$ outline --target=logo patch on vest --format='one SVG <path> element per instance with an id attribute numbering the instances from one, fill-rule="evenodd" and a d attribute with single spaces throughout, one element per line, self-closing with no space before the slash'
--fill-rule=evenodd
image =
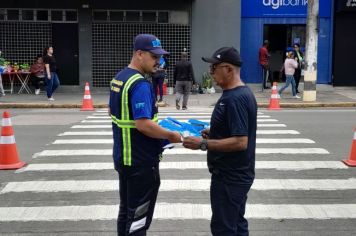
<path id="1" fill-rule="evenodd" d="M 141 109 L 145 107 L 145 103 L 136 103 L 135 106 L 136 109 Z"/>

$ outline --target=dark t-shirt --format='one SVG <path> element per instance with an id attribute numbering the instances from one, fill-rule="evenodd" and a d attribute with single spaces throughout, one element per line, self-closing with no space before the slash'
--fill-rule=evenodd
<path id="1" fill-rule="evenodd" d="M 251 90 L 246 86 L 241 86 L 228 90 L 224 90 L 222 95 L 216 104 L 211 118 L 210 139 L 223 139 L 235 136 L 248 136 L 248 145 L 247 150 L 234 152 L 224 152 L 208 151 L 208 166 L 210 172 L 222 178 L 222 180 L 228 183 L 247 184 L 252 184 L 255 176 L 255 158 L 256 138 L 257 116 L 257 105 L 256 100 Z"/>
<path id="2" fill-rule="evenodd" d="M 49 64 L 50 70 L 51 73 L 56 72 L 57 72 L 57 67 L 55 58 L 53 56 L 45 55 L 43 58 L 44 65 L 45 64 Z"/>

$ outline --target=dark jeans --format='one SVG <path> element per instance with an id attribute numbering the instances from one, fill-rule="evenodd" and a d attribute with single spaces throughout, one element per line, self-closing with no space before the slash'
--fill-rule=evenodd
<path id="1" fill-rule="evenodd" d="M 251 185 L 243 185 L 226 183 L 213 173 L 211 180 L 210 194 L 212 211 L 211 227 L 211 231 L 213 236 L 249 236 L 248 226 L 248 222 L 244 217 L 247 198 L 247 193 L 249 192 Z"/>
<path id="2" fill-rule="evenodd" d="M 119 213 L 117 223 L 117 228 L 118 236 L 146 236 L 146 232 L 151 224 L 160 183 L 160 176 L 158 166 L 154 167 L 128 167 L 119 167 L 119 184 L 120 202 Z"/>
<path id="3" fill-rule="evenodd" d="M 51 73 L 51 79 L 46 78 L 47 96 L 49 98 L 51 98 L 53 93 L 58 87 L 60 84 L 59 79 L 57 73 L 53 73 L 55 72 Z"/>
<path id="4" fill-rule="evenodd" d="M 294 79 L 296 84 L 295 88 L 296 86 L 296 90 L 297 94 L 299 92 L 298 88 L 301 76 L 301 70 L 299 67 L 297 70 L 296 68 L 294 75 Z"/>
<path id="5" fill-rule="evenodd" d="M 152 80 L 153 87 L 156 98 L 157 98 L 157 87 L 158 85 L 159 89 L 160 100 L 162 100 L 163 96 L 163 86 L 164 78 L 161 77 L 157 78 L 153 77 Z"/>
<path id="6" fill-rule="evenodd" d="M 31 78 L 32 85 L 36 88 L 34 89 L 40 89 L 39 83 L 42 81 L 45 81 L 45 78 L 40 78 L 36 76 L 32 75 Z"/>
<path id="7" fill-rule="evenodd" d="M 267 84 L 269 80 L 272 88 L 273 84 L 272 73 L 268 66 L 265 66 L 261 65 L 262 69 L 262 77 L 263 75 L 262 82 L 262 90 L 268 88 Z"/>

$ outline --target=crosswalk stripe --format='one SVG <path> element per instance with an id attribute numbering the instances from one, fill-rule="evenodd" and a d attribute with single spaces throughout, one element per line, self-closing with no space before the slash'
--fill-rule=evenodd
<path id="1" fill-rule="evenodd" d="M 84 131 L 82 132 L 65 132 L 58 135 L 59 136 L 112 136 L 112 131 L 98 131 L 94 132 L 88 131 Z"/>
<path id="2" fill-rule="evenodd" d="M 256 141 L 257 144 L 287 144 L 308 143 L 316 143 L 312 140 L 310 139 L 294 138 L 296 139 L 288 138 L 283 139 L 261 138 L 257 138 Z M 56 140 L 52 143 L 54 144 L 110 144 L 114 143 L 112 138 L 110 139 L 73 139 Z"/>
<path id="3" fill-rule="evenodd" d="M 112 122 L 111 119 L 104 119 L 94 120 L 90 119 L 92 120 L 82 120 L 81 123 L 110 123 Z M 266 122 L 278 122 L 278 120 L 276 119 L 257 119 L 257 122 L 263 123 Z M 177 117 L 175 117 L 175 119 L 181 122 L 188 122 L 189 119 L 177 119 Z M 199 119 L 200 121 L 205 122 L 210 122 L 210 119 Z M 161 121 L 164 118 L 160 118 Z"/>
<path id="4" fill-rule="evenodd" d="M 348 169 L 348 167 L 340 161 L 256 161 L 255 169 L 268 169 L 300 171 L 301 170 L 324 169 Z M 41 164 L 31 164 L 17 171 L 17 173 L 21 172 L 34 171 L 60 171 L 83 170 L 109 170 L 113 169 L 113 162 L 98 162 L 96 163 L 63 163 Z M 207 169 L 207 162 L 166 162 L 164 161 L 160 163 L 160 170 L 171 169 L 179 170 L 200 169 Z"/>
<path id="5" fill-rule="evenodd" d="M 75 125 L 70 128 L 77 129 L 91 129 L 106 128 L 112 128 L 112 125 Z"/>
<path id="6" fill-rule="evenodd" d="M 298 131 L 294 130 L 257 130 L 257 134 L 272 134 L 270 135 L 275 134 L 301 134 Z"/>
<path id="7" fill-rule="evenodd" d="M 112 155 L 112 149 L 84 149 L 66 150 L 60 149 L 62 150 L 45 150 L 34 155 L 34 157 L 45 156 L 90 156 L 101 155 L 99 156 L 108 155 Z M 320 148 L 256 148 L 256 154 L 330 154 L 327 150 Z M 174 148 L 172 149 L 168 149 L 164 151 L 164 155 L 178 155 L 187 154 L 206 155 L 206 151 L 197 150 L 193 150 L 182 148 Z"/>
<path id="8" fill-rule="evenodd" d="M 112 136 L 112 132 L 111 130 L 109 131 L 91 131 L 73 132 L 65 132 L 58 135 L 59 136 Z M 298 131 L 294 130 L 257 130 L 257 134 L 271 134 L 269 135 L 276 134 L 300 134 Z M 111 129 L 111 126 L 110 127 Z"/>
<path id="9" fill-rule="evenodd" d="M 15 221 L 19 222 L 36 221 L 72 221 L 89 220 L 93 221 L 102 220 L 116 220 L 119 207 L 118 205 L 91 205 L 87 206 L 54 206 L 32 207 L 0 207 L 0 222 L 8 222 Z M 247 204 L 245 216 L 249 219 L 314 219 L 318 220 L 337 219 L 356 219 L 356 204 L 300 204 Z M 154 219 L 171 220 L 197 219 L 210 220 L 211 216 L 211 204 L 170 203 L 157 203 L 155 208 Z"/>
<path id="10" fill-rule="evenodd" d="M 15 182 L 9 182 L 0 192 L 0 194 L 15 192 L 21 193 L 28 192 L 96 192 L 117 191 L 118 187 L 118 180 L 63 180 L 61 181 L 37 181 Z M 310 190 L 330 190 L 328 191 L 337 190 L 349 190 L 356 189 L 356 178 L 351 178 L 347 179 L 255 179 L 251 189 L 263 191 L 272 190 L 301 190 L 305 191 Z M 169 180 L 165 179 L 161 181 L 160 191 L 209 191 L 210 187 L 210 179 L 173 179 Z"/>
<path id="11" fill-rule="evenodd" d="M 188 119 L 186 118 L 195 119 L 201 119 L 206 118 L 210 119 L 211 117 L 211 115 L 188 115 L 184 114 L 183 116 L 172 115 L 168 114 L 170 115 L 163 115 L 165 116 L 159 115 L 158 116 L 159 118 L 174 117 L 172 118 L 181 119 Z M 110 117 L 108 116 L 100 115 L 102 116 L 94 115 L 90 115 L 92 116 L 87 116 L 86 119 L 106 119 L 110 120 Z M 260 115 L 256 117 L 259 118 L 270 118 L 270 116 L 266 115 Z"/>
<path id="12" fill-rule="evenodd" d="M 286 127 L 286 125 L 284 124 L 257 124 L 257 127 Z"/>

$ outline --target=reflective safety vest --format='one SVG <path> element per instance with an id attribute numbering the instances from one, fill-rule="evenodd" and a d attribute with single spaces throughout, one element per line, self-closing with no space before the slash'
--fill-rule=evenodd
<path id="1" fill-rule="evenodd" d="M 131 104 L 129 104 L 129 91 L 132 86 L 138 81 L 144 79 L 141 74 L 134 74 L 125 82 L 119 80 L 113 79 L 111 82 L 111 91 L 115 93 L 121 93 L 121 106 L 120 117 L 116 117 L 115 114 L 111 114 L 112 122 L 118 126 L 121 130 L 122 136 L 122 149 L 123 165 L 128 166 L 132 166 L 132 145 L 131 141 L 132 129 L 136 129 L 135 121 L 131 117 L 130 119 Z M 158 123 L 158 117 L 156 112 L 151 120 Z"/>

